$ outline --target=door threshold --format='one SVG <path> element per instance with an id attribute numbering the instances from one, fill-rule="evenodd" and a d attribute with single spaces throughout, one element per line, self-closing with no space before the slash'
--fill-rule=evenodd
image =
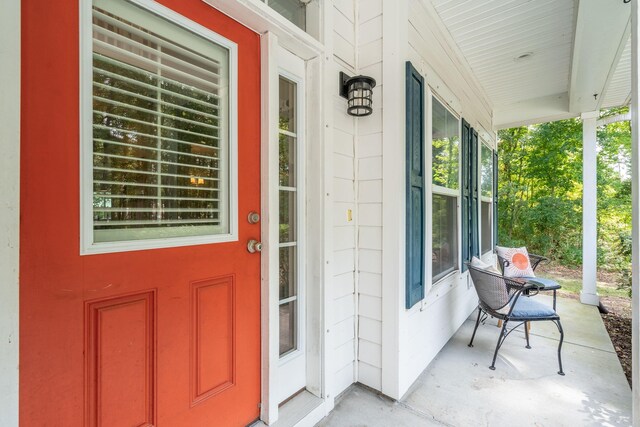
<path id="1" fill-rule="evenodd" d="M 279 407 L 278 420 L 269 426 L 273 427 L 311 427 L 317 424 L 326 414 L 324 404 L 324 400 L 305 390 L 297 394 L 284 403 Z M 260 421 L 251 426 L 256 427 L 267 426 L 261 421 Z"/>

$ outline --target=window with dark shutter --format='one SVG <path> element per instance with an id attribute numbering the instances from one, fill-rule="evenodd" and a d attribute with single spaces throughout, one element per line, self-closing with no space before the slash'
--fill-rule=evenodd
<path id="1" fill-rule="evenodd" d="M 470 261 L 471 257 L 470 242 L 470 219 L 471 191 L 470 170 L 469 166 L 470 162 L 470 153 L 472 129 L 469 123 L 462 119 L 461 146 L 462 181 L 461 192 L 462 230 L 462 264 L 462 271 L 466 271 L 466 267 L 464 263 Z"/>
<path id="2" fill-rule="evenodd" d="M 462 167 L 462 188 L 461 192 L 462 202 L 462 263 L 463 261 L 462 271 L 466 271 L 466 267 L 463 263 L 470 261 L 472 257 L 480 255 L 479 228 L 479 188 L 478 177 L 479 173 L 478 158 L 478 133 L 463 118 L 462 127 L 462 147 L 461 145 L 462 157 L 461 161 Z"/>
<path id="3" fill-rule="evenodd" d="M 472 128 L 471 131 L 470 161 L 469 165 L 471 185 L 470 227 L 470 249 L 471 257 L 475 256 L 480 257 L 479 240 L 479 221 L 478 217 L 479 205 L 478 166 L 478 132 Z"/>

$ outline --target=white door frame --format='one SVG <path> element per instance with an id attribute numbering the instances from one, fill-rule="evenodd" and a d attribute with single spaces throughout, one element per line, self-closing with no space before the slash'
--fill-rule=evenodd
<path id="1" fill-rule="evenodd" d="M 278 419 L 279 317 L 278 303 L 279 253 L 278 183 L 279 179 L 278 126 L 279 74 L 278 52 L 282 49 L 293 50 L 300 59 L 304 59 L 304 55 L 284 44 L 278 35 L 272 32 L 265 32 L 261 37 L 261 103 L 262 107 L 261 180 L 261 217 L 262 229 L 261 238 L 263 243 L 261 283 L 262 311 L 262 381 L 261 420 L 270 425 Z M 324 292 L 324 271 L 329 266 L 322 255 L 325 249 L 323 243 L 325 228 L 323 224 L 325 207 L 324 190 L 316 184 L 324 162 L 318 160 L 324 153 L 324 130 L 320 87 L 323 63 L 321 54 L 307 60 L 304 72 L 305 88 L 300 97 L 304 103 L 305 116 L 304 139 L 309 150 L 304 150 L 304 158 L 299 158 L 300 165 L 309 165 L 305 178 L 306 184 L 304 198 L 299 197 L 298 204 L 299 212 L 307 212 L 304 232 L 306 243 L 302 262 L 305 266 L 302 280 L 305 284 L 306 300 L 314 303 L 306 305 L 305 321 L 306 361 L 306 390 L 330 403 L 326 410 L 332 407 L 332 401 L 327 394 L 325 342 L 326 336 Z M 315 176 L 316 180 L 310 180 L 309 176 Z"/>
<path id="2" fill-rule="evenodd" d="M 11 427 L 18 427 L 19 399 L 19 238 L 20 224 L 19 220 L 20 206 L 20 92 L 21 66 L 21 1 L 9 1 L 3 3 L 3 9 L 0 15 L 0 70 L 0 115 L 2 122 L 0 129 L 0 138 L 3 154 L 0 160 L 0 176 L 2 184 L 3 202 L 0 208 L 0 243 L 0 338 L 0 411 L 4 425 Z"/>
<path id="3" fill-rule="evenodd" d="M 305 145 L 306 141 L 306 110 L 305 106 L 306 74 L 304 61 L 300 58 L 279 46 L 277 54 L 278 70 L 278 78 L 283 77 L 296 85 L 296 159 L 295 177 L 296 183 L 296 199 L 295 238 L 297 250 L 296 265 L 297 303 L 296 322 L 297 328 L 296 349 L 283 357 L 279 357 L 279 369 L 277 393 L 277 400 L 281 402 L 290 397 L 299 390 L 306 387 L 306 302 L 306 247 L 306 205 L 305 201 L 306 155 Z M 277 295 L 279 291 L 279 270 L 271 270 L 270 281 L 271 292 Z M 279 258 L 279 247 L 275 240 L 270 247 L 270 257 Z M 287 370 L 292 375 L 302 373 L 303 377 L 296 381 L 285 378 Z M 279 205 L 270 205 L 272 219 L 279 215 Z M 279 315 L 279 304 L 269 308 Z M 272 185 L 268 190 L 275 192 L 279 195 L 278 187 Z M 278 138 L 273 141 L 272 145 L 279 147 L 279 133 Z M 270 330 L 272 334 L 279 335 L 279 326 L 277 331 Z M 278 180 L 278 171 L 274 179 Z M 274 235 L 276 240 L 280 236 Z"/>

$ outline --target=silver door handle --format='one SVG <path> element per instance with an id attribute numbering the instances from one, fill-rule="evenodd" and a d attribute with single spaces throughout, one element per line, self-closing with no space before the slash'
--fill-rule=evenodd
<path id="1" fill-rule="evenodd" d="M 262 250 L 263 246 L 262 242 L 257 241 L 257 240 L 252 239 L 248 241 L 247 245 L 247 249 L 249 253 L 254 253 L 263 251 Z"/>

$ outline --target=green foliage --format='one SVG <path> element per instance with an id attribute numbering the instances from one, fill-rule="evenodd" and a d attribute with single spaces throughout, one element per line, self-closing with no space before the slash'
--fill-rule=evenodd
<path id="1" fill-rule="evenodd" d="M 581 263 L 582 247 L 582 122 L 577 118 L 542 124 L 499 131 L 499 240 L 501 245 L 515 246 L 526 245 L 532 252 L 541 253 L 565 265 L 578 267 Z M 628 122 L 617 122 L 598 129 L 598 266 L 602 268 L 623 273 L 630 268 L 630 254 L 626 249 L 623 236 L 630 233 L 631 218 L 630 151 L 630 128 Z M 602 117 L 623 113 L 626 109 L 611 109 L 602 112 Z"/>

